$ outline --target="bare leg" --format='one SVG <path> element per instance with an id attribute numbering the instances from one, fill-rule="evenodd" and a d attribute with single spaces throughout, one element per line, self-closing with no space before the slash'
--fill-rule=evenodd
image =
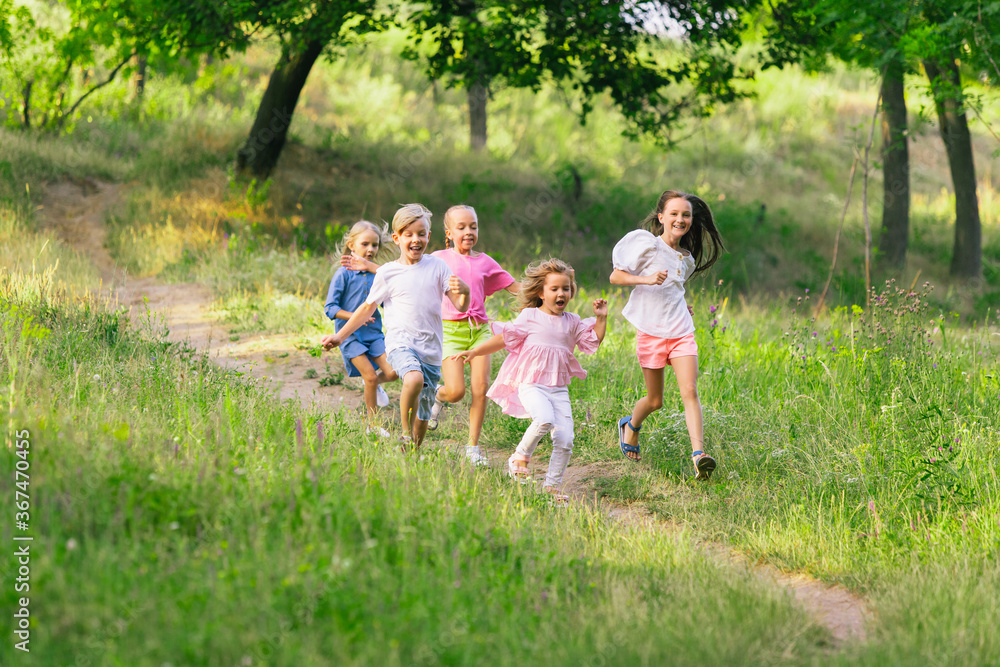
<path id="1" fill-rule="evenodd" d="M 406 373 L 403 377 L 403 384 L 400 399 L 400 408 L 402 429 L 404 434 L 411 434 L 415 432 L 417 421 L 417 410 L 419 395 L 423 386 L 423 374 L 419 371 L 414 370 Z M 426 429 L 426 421 L 423 425 Z"/>
<path id="2" fill-rule="evenodd" d="M 392 382 L 397 380 L 398 376 L 389 363 L 385 354 L 382 354 L 374 359 L 380 371 L 377 375 L 378 383 Z"/>
<path id="3" fill-rule="evenodd" d="M 697 388 L 697 381 L 698 371 L 697 356 L 686 356 L 672 359 L 671 363 L 675 373 L 681 397 L 684 405 L 685 419 L 692 446 L 692 451 L 704 450 L 703 431 L 703 415 Z"/>
<path id="4" fill-rule="evenodd" d="M 465 385 L 464 364 L 465 363 L 447 358 L 443 360 L 441 368 L 442 372 L 443 386 L 437 393 L 436 399 L 445 403 L 455 403 L 459 401 L 464 397 L 465 391 Z"/>
<path id="5" fill-rule="evenodd" d="M 412 433 L 412 437 L 416 448 L 419 448 L 423 441 L 427 430 L 428 421 L 417 418 L 413 421 Z"/>
<path id="6" fill-rule="evenodd" d="M 472 398 L 469 418 L 470 424 L 468 445 L 478 448 L 487 405 L 486 393 L 490 384 L 490 355 L 473 358 L 471 362 L 471 390 Z"/>
<path id="7" fill-rule="evenodd" d="M 643 422 L 649 415 L 662 407 L 663 401 L 664 377 L 664 368 L 656 369 L 642 368 L 643 377 L 646 387 L 646 395 L 638 401 L 634 407 L 630 422 L 636 428 L 640 428 Z M 631 446 L 636 446 L 638 442 L 638 433 L 627 426 L 624 429 L 624 441 Z M 627 457 L 638 460 L 640 454 L 629 452 Z"/>
<path id="8" fill-rule="evenodd" d="M 376 371 L 369 360 L 366 355 L 361 355 L 351 359 L 351 362 L 360 373 L 362 377 L 363 381 L 364 400 L 366 405 L 369 417 L 373 417 L 377 411 L 376 391 L 378 384 Z"/>

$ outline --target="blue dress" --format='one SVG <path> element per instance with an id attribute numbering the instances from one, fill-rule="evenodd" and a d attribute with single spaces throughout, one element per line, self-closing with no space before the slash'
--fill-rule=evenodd
<path id="1" fill-rule="evenodd" d="M 366 271 L 351 271 L 341 266 L 335 274 L 329 288 L 325 306 L 326 315 L 335 322 L 335 331 L 339 332 L 348 320 L 336 319 L 336 314 L 340 309 L 353 312 L 365 303 L 375 277 L 374 273 Z M 374 359 L 385 354 L 385 344 L 380 310 L 376 309 L 373 322 L 367 323 L 359 328 L 342 343 L 340 348 L 348 377 L 357 377 L 361 375 L 350 360 L 365 354 L 373 366 L 377 368 Z"/>

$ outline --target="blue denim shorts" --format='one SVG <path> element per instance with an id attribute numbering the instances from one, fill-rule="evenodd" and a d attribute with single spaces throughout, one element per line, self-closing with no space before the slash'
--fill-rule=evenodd
<path id="1" fill-rule="evenodd" d="M 423 375 L 423 386 L 418 399 L 417 414 L 418 419 L 425 421 L 430 420 L 431 410 L 435 400 L 438 385 L 441 375 L 441 367 L 439 366 L 425 364 L 411 348 L 398 348 L 388 352 L 387 360 L 402 381 L 407 372 L 418 371 Z"/>
<path id="2" fill-rule="evenodd" d="M 351 360 L 362 355 L 366 356 L 376 370 L 378 369 L 375 359 L 385 353 L 385 347 L 384 338 L 377 338 L 367 342 L 359 340 L 354 336 L 351 336 L 340 348 L 346 372 L 348 377 L 360 377 L 361 374 L 354 365 Z"/>

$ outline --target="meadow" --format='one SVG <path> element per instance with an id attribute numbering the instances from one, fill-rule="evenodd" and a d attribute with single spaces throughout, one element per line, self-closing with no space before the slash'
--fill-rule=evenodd
<path id="1" fill-rule="evenodd" d="M 559 104 L 557 91 L 497 94 L 488 156 L 466 153 L 457 97 L 392 64 L 393 36 L 314 73 L 286 154 L 272 183 L 232 184 L 225 169 L 251 116 L 269 53 L 254 53 L 178 79 L 152 80 L 141 108 L 129 105 L 125 88 L 106 91 L 93 118 L 67 137 L 34 137 L 0 129 L 0 343 L 7 430 L 30 432 L 28 454 L 6 449 L 2 487 L 11 498 L 17 460 L 31 462 L 32 656 L 0 644 L 2 664 L 508 664 L 990 664 L 1000 663 L 1000 642 L 993 631 L 1000 616 L 1000 492 L 996 469 L 1000 445 L 1000 238 L 990 138 L 979 136 L 986 272 L 982 286 L 950 284 L 946 276 L 948 195 L 934 129 L 918 124 L 912 255 L 907 273 L 879 277 L 866 295 L 860 256 L 860 213 L 852 208 L 830 306 L 815 314 L 852 156 L 875 94 L 862 73 L 839 71 L 816 79 L 791 71 L 761 76 L 761 98 L 713 119 L 671 154 L 619 138 L 612 112 L 600 108 L 582 129 Z M 599 354 L 581 360 L 591 376 L 571 387 L 577 431 L 573 465 L 598 464 L 590 484 L 601 502 L 648 511 L 655 527 L 612 520 L 598 504 L 553 508 L 544 495 L 511 483 L 498 470 L 473 471 L 439 442 L 462 440 L 462 408 L 454 408 L 421 454 L 405 456 L 366 435 L 354 414 L 323 414 L 275 400 L 263 389 L 184 346 L 160 339 L 104 299 L 95 267 L 37 223 L 44 184 L 61 178 L 125 183 L 125 197 L 107 221 L 111 255 L 132 274 L 208 283 L 216 292 L 215 312 L 235 334 L 293 332 L 314 339 L 327 328 L 320 307 L 339 235 L 356 217 L 387 218 L 399 201 L 421 200 L 437 212 L 459 200 L 475 204 L 483 221 L 482 247 L 515 271 L 538 253 L 563 255 L 579 268 L 582 291 L 571 307 L 581 313 L 594 296 L 608 295 L 616 314 Z M 622 461 L 612 427 L 641 394 L 631 329 L 617 314 L 625 301 L 605 283 L 610 245 L 650 208 L 664 181 L 680 181 L 712 202 L 731 251 L 706 279 L 692 283 L 708 448 L 721 465 L 711 484 L 693 483 L 682 411 L 674 389 L 644 431 L 642 464 Z M 866 597 L 872 610 L 866 641 L 840 644 L 782 593 L 748 571 L 713 558 L 700 544 L 724 545 L 757 560 L 843 586 Z M 512 450 L 525 425 L 490 407 L 483 440 L 491 449 Z M 511 303 L 497 299 L 490 314 L 507 319 Z M 19 595 L 7 586 L 3 609 L 14 609 Z M 7 556 L 0 569 L 11 582 L 16 563 Z"/>

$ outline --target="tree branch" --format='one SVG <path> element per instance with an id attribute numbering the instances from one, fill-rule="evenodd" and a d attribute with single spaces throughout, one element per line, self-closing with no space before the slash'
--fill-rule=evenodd
<path id="1" fill-rule="evenodd" d="M 833 277 L 838 258 L 840 238 L 851 198 L 856 170 L 859 158 L 855 148 L 855 155 L 850 172 L 848 189 L 843 207 L 837 232 L 835 238 L 833 250 L 833 255 L 829 272 L 828 277 L 815 309 L 817 315 L 821 312 Z"/>
<path id="2" fill-rule="evenodd" d="M 104 81 L 94 86 L 80 97 L 65 113 L 59 115 L 55 120 L 56 127 L 61 128 L 67 119 L 71 116 L 84 100 L 99 89 L 109 84 L 115 78 L 117 74 L 135 55 L 137 51 L 133 51 L 113 69 Z"/>
<path id="3" fill-rule="evenodd" d="M 868 212 L 868 181 L 870 170 L 869 156 L 871 147 L 873 143 L 874 133 L 881 103 L 881 83 L 880 90 L 873 113 L 869 136 L 864 152 L 863 165 L 864 169 L 862 194 L 863 200 L 863 216 L 865 231 L 865 268 L 866 290 L 866 307 L 870 307 L 871 291 L 871 247 L 872 243 L 871 228 Z M 885 78 L 885 69 L 883 69 L 880 81 Z"/>

